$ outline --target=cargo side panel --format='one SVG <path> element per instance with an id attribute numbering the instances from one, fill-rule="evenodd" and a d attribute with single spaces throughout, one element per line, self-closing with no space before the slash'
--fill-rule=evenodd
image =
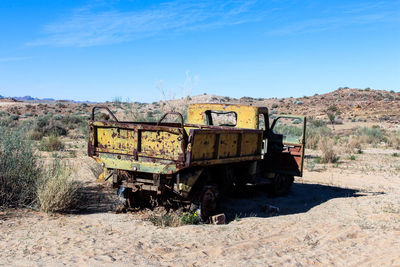
<path id="1" fill-rule="evenodd" d="M 163 126 L 135 123 L 107 122 L 91 122 L 90 127 L 90 135 L 88 151 L 90 155 L 96 159 L 99 163 L 104 163 L 106 168 L 126 170 L 134 170 L 152 173 L 167 173 L 176 172 L 177 169 L 182 168 L 185 162 L 186 138 L 184 129 L 171 126 Z"/>
<path id="2" fill-rule="evenodd" d="M 180 155 L 182 155 L 184 152 L 182 148 L 181 137 L 179 134 L 169 133 L 171 132 L 157 131 L 141 130 L 139 133 L 140 143 L 139 141 L 138 151 L 141 156 L 145 156 L 165 159 L 178 160 Z"/>
<path id="3" fill-rule="evenodd" d="M 207 160 L 212 159 L 214 158 L 216 139 L 217 135 L 215 134 L 210 134 L 206 132 L 206 130 L 202 132 L 204 133 L 199 133 L 194 135 L 194 139 L 192 149 L 192 160 L 196 161 L 197 160 Z"/>
<path id="4" fill-rule="evenodd" d="M 226 134 L 220 134 L 219 147 L 218 152 L 219 150 L 219 158 L 227 158 L 234 157 L 238 155 L 238 148 L 239 148 L 238 144 L 239 134 L 237 133 L 230 133 Z"/>
<path id="5" fill-rule="evenodd" d="M 256 133 L 247 133 L 243 135 L 242 139 L 242 143 L 241 148 L 242 146 L 241 155 L 244 156 L 253 155 L 259 153 L 261 153 L 261 149 L 260 151 L 261 146 L 260 141 L 261 143 L 260 135 Z"/>
<path id="6" fill-rule="evenodd" d="M 99 151 L 104 152 L 124 154 L 133 155 L 134 150 L 137 143 L 137 138 L 135 137 L 134 130 L 130 129 L 110 128 L 106 128 L 96 127 L 97 133 L 97 144 L 95 144 Z"/>
<path id="7" fill-rule="evenodd" d="M 191 141 L 189 154 L 190 156 L 190 162 L 188 162 L 187 166 L 192 165 L 204 165 L 229 163 L 252 160 L 257 160 L 262 158 L 261 152 L 262 146 L 262 130 L 237 129 L 233 129 L 229 131 L 225 129 L 212 130 L 210 129 L 195 129 L 190 131 L 190 137 Z"/>

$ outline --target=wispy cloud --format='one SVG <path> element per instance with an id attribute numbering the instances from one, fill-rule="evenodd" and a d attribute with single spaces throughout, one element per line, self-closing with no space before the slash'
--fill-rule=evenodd
<path id="1" fill-rule="evenodd" d="M 21 61 L 31 58 L 29 57 L 3 57 L 5 58 L 0 58 L 0 62 L 8 62 Z"/>
<path id="2" fill-rule="evenodd" d="M 38 39 L 27 44 L 30 45 L 76 46 L 80 47 L 119 43 L 152 36 L 164 34 L 168 32 L 178 32 L 198 30 L 221 27 L 229 25 L 234 25 L 259 20 L 262 16 L 262 9 L 257 8 L 257 1 L 234 0 L 228 1 L 217 0 L 199 1 L 191 0 L 193 1 L 177 1 L 164 3 L 141 10 L 123 11 L 108 7 L 108 10 L 99 10 L 92 6 L 83 7 L 75 10 L 70 16 L 53 23 L 46 25 L 44 29 L 44 37 Z"/>
<path id="3" fill-rule="evenodd" d="M 376 25 L 380 23 L 400 23 L 400 1 L 381 1 L 379 2 L 363 2 L 356 5 L 331 6 L 327 9 L 321 10 L 314 10 L 313 16 L 308 16 L 303 19 L 289 22 L 267 32 L 271 34 L 282 35 L 298 34 L 327 31 L 354 26 Z"/>

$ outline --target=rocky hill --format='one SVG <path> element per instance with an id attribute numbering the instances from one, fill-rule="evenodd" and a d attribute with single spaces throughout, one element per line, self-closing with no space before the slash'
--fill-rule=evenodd
<path id="1" fill-rule="evenodd" d="M 303 115 L 319 119 L 327 119 L 327 113 L 332 113 L 336 116 L 337 120 L 348 121 L 365 121 L 380 122 L 384 121 L 393 122 L 400 122 L 400 92 L 389 91 L 381 90 L 349 88 L 340 88 L 332 92 L 320 95 L 318 94 L 296 98 L 291 97 L 287 98 L 259 98 L 243 97 L 239 99 L 213 95 L 200 95 L 169 101 L 176 106 L 181 106 L 187 103 L 238 103 L 259 106 L 267 106 L 272 114 L 294 114 Z M 149 104 L 150 108 L 158 103 Z"/>
<path id="2" fill-rule="evenodd" d="M 172 110 L 180 111 L 184 113 L 189 103 L 236 103 L 259 106 L 264 106 L 268 107 L 271 115 L 280 114 L 292 114 L 303 115 L 317 119 L 329 120 L 327 114 L 332 113 L 338 122 L 359 122 L 363 121 L 372 122 L 381 122 L 400 123 L 400 92 L 389 91 L 381 90 L 349 88 L 340 88 L 332 92 L 324 94 L 318 94 L 296 98 L 291 97 L 287 98 L 259 98 L 243 97 L 238 99 L 225 96 L 210 95 L 206 94 L 185 97 L 180 99 L 161 101 L 150 103 L 126 103 L 117 101 L 102 103 L 108 106 L 121 117 L 130 117 L 126 114 L 131 113 L 139 114 L 141 119 L 154 119 L 160 116 L 161 113 Z M 45 102 L 26 100 L 21 104 L 20 99 L 3 98 L 0 102 L 18 102 L 15 106 L 5 105 L 0 105 L 0 109 L 16 115 L 30 114 L 32 116 L 51 113 L 55 114 L 80 115 L 89 114 L 93 103 L 81 103 L 66 100 Z"/>

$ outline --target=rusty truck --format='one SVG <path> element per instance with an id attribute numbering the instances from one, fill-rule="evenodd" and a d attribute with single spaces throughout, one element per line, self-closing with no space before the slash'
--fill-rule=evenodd
<path id="1" fill-rule="evenodd" d="M 259 185 L 266 185 L 269 191 L 277 196 L 289 192 L 295 176 L 302 176 L 305 141 L 306 118 L 302 116 L 282 115 L 269 115 L 267 107 L 260 107 L 249 105 L 205 103 L 205 104 L 189 104 L 186 123 L 183 114 L 176 112 L 166 112 L 158 122 L 137 122 L 119 121 L 107 107 L 95 106 L 92 111 L 88 147 L 88 154 L 103 166 L 103 173 L 99 176 L 99 180 L 109 180 L 123 198 L 127 207 L 138 207 L 145 203 L 153 205 L 173 205 L 179 203 L 198 210 L 205 221 L 218 210 L 218 198 L 224 194 L 230 194 L 236 190 Z M 110 113 L 111 121 L 95 121 L 95 109 L 104 109 Z"/>

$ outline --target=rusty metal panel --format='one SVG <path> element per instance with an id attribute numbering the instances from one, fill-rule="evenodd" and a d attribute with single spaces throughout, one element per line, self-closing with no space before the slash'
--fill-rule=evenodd
<path id="1" fill-rule="evenodd" d="M 253 156 L 245 156 L 228 158 L 220 159 L 201 160 L 193 161 L 191 162 L 191 166 L 207 166 L 217 164 L 224 164 L 241 162 L 250 161 L 261 160 L 263 156 L 259 155 L 255 155 Z"/>
<path id="2" fill-rule="evenodd" d="M 159 131 L 140 131 L 140 145 L 138 150 L 142 156 L 146 156 L 158 158 L 167 158 L 173 160 L 178 160 L 180 154 L 185 153 L 182 149 L 181 142 L 182 138 L 180 135 L 167 132 Z"/>
<path id="3" fill-rule="evenodd" d="M 190 138 L 192 141 L 188 147 L 188 153 L 190 153 L 190 162 L 187 162 L 186 166 L 193 165 L 197 165 L 196 161 L 201 164 L 217 164 L 235 162 L 257 159 L 261 159 L 261 152 L 262 132 L 261 130 L 241 129 L 231 129 L 228 131 L 225 129 L 192 129 L 190 132 Z"/>
<path id="4" fill-rule="evenodd" d="M 237 156 L 238 152 L 238 145 L 239 133 L 229 133 L 225 134 L 220 134 L 218 153 L 218 158 L 228 158 L 230 157 Z"/>
<path id="5" fill-rule="evenodd" d="M 98 127 L 97 130 L 97 139 L 98 147 L 107 151 L 111 152 L 118 151 L 118 153 L 133 154 L 134 148 L 137 141 L 134 136 L 134 131 L 130 129 L 110 128 L 102 128 Z"/>
<path id="6" fill-rule="evenodd" d="M 188 112 L 188 123 L 193 124 L 198 124 L 202 125 L 206 124 L 206 120 L 205 113 L 208 110 L 230 112 L 235 112 L 237 115 L 237 123 L 235 127 L 239 128 L 258 129 L 258 121 L 259 107 L 253 106 L 242 105 L 230 104 L 217 104 L 214 103 L 210 104 L 190 104 Z"/>
<path id="7" fill-rule="evenodd" d="M 111 169 L 130 170 L 150 173 L 167 174 L 175 173 L 184 168 L 197 165 L 221 164 L 261 159 L 261 143 L 263 131 L 261 130 L 188 124 L 185 128 L 170 125 L 159 125 L 148 123 L 114 122 L 91 122 L 91 128 L 89 144 L 91 156 L 103 163 L 105 167 Z M 247 107 L 247 111 L 257 115 L 257 109 L 253 107 Z"/>
<path id="8" fill-rule="evenodd" d="M 259 154 L 261 153 L 261 147 L 259 143 L 259 134 L 255 133 L 247 133 L 242 136 L 241 152 L 241 156 L 246 156 L 250 155 Z"/>
<path id="9" fill-rule="evenodd" d="M 166 174 L 176 172 L 178 168 L 182 168 L 185 158 L 185 151 L 186 147 L 184 135 L 184 130 L 181 128 L 165 126 L 160 126 L 153 124 L 145 124 L 114 122 L 91 122 L 89 144 L 88 148 L 89 154 L 99 162 L 104 163 L 104 167 L 112 169 L 129 170 L 135 170 L 145 172 Z"/>
<path id="10" fill-rule="evenodd" d="M 192 159 L 195 160 L 203 160 L 215 158 L 214 157 L 216 143 L 216 139 L 217 135 L 215 134 L 210 134 L 206 132 L 206 129 L 203 133 L 199 133 L 194 136 L 193 137 L 193 145 L 191 149 L 192 149 Z"/>
<path id="11" fill-rule="evenodd" d="M 127 170 L 129 171 L 134 170 L 142 172 L 162 174 L 169 174 L 177 172 L 178 168 L 176 162 L 168 160 L 158 159 L 157 161 L 153 161 L 151 158 L 147 158 L 141 157 L 136 161 L 132 156 L 122 155 L 117 155 L 109 153 L 99 153 L 101 154 L 97 157 L 99 161 L 103 162 L 107 168 L 114 169 Z"/>

